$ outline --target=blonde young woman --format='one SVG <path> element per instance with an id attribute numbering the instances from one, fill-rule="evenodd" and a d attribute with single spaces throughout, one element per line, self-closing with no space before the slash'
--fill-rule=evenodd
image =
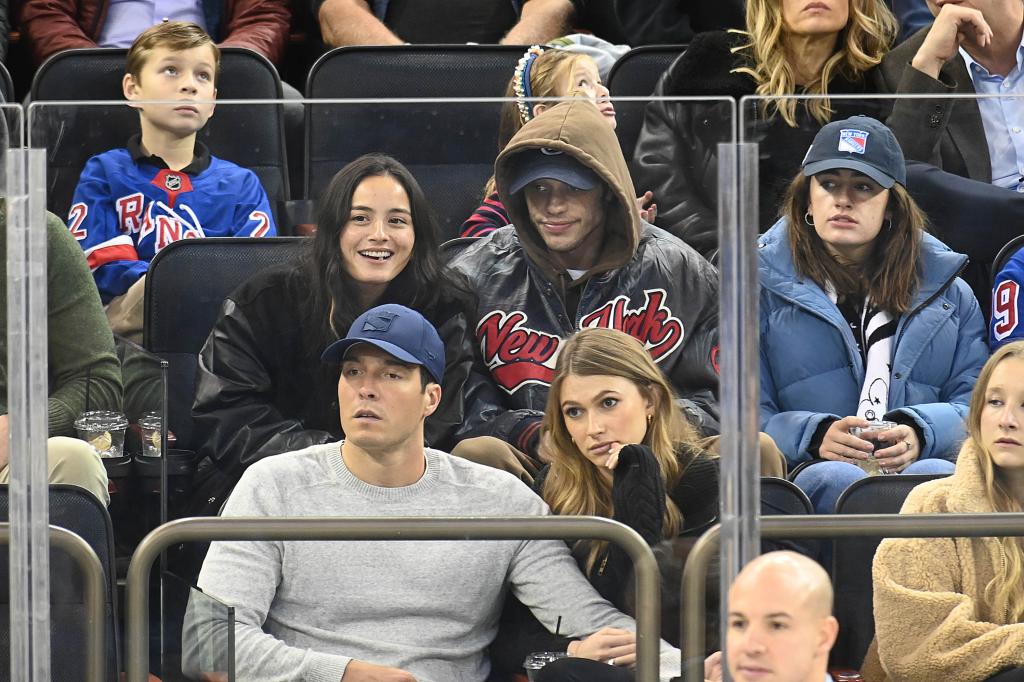
<path id="1" fill-rule="evenodd" d="M 651 546 L 676 536 L 682 531 L 702 527 L 718 515 L 718 461 L 701 447 L 693 430 L 675 403 L 673 390 L 640 342 L 621 331 L 605 329 L 585 329 L 570 338 L 560 353 L 545 412 L 544 429 L 550 434 L 552 462 L 537 477 L 534 486 L 557 515 L 593 515 L 616 519 L 635 529 Z M 613 603 L 623 605 L 631 561 L 622 550 L 603 542 L 583 541 L 576 544 L 577 559 L 599 592 Z"/>
<path id="2" fill-rule="evenodd" d="M 607 88 L 602 81 L 597 64 L 589 55 L 558 48 L 535 45 L 529 48 L 520 60 L 506 89 L 505 98 L 516 98 L 516 102 L 506 102 L 501 109 L 497 150 L 502 150 L 524 124 L 557 102 L 557 98 L 572 96 L 586 97 L 594 101 L 606 122 L 614 129 L 616 125 L 616 113 Z M 484 188 L 484 202 L 464 223 L 459 233 L 463 237 L 482 237 L 497 229 L 510 224 L 510 219 L 499 197 L 492 177 Z M 643 220 L 654 221 L 658 207 L 650 203 L 651 192 L 637 198 Z"/>
<path id="3" fill-rule="evenodd" d="M 634 529 L 652 546 L 709 524 L 718 516 L 718 460 L 703 449 L 675 402 L 673 390 L 642 344 L 624 332 L 590 327 L 572 336 L 560 351 L 545 411 L 544 426 L 550 433 L 552 461 L 536 478 L 533 486 L 556 514 L 601 516 L 618 520 Z M 526 615 L 507 616 L 498 643 L 502 657 L 521 663 L 525 651 L 567 649 L 572 658 L 546 667 L 539 678 L 545 682 L 629 682 L 636 650 L 630 632 L 604 632 L 605 649 L 595 655 L 594 643 L 555 641 Z M 631 561 L 623 549 L 605 542 L 579 541 L 572 548 L 581 569 L 601 595 L 619 608 L 632 613 Z M 678 620 L 678 611 L 666 607 L 662 634 Z"/>
<path id="4" fill-rule="evenodd" d="M 889 539 L 881 542 L 873 564 L 876 640 L 869 651 L 864 667 L 865 679 L 931 682 L 935 680 L 1006 681 L 1024 679 L 1024 548 L 1019 537 L 992 538 Z M 1017 341 L 997 349 L 980 372 L 967 415 L 968 436 L 960 450 L 953 476 L 921 484 L 911 492 L 900 513 L 968 513 L 1021 512 L 1024 508 L 1024 342 Z"/>
<path id="5" fill-rule="evenodd" d="M 746 30 L 699 33 L 660 79 L 654 96 L 759 96 L 856 94 L 872 92 L 871 74 L 891 46 L 897 32 L 897 22 L 882 0 L 750 0 L 747 4 Z M 679 102 L 651 102 L 646 109 L 644 125 L 634 153 L 633 176 L 639 186 L 650 188 L 661 209 L 656 223 L 684 240 L 707 257 L 717 251 L 717 143 L 731 141 L 733 118 L 729 105 Z M 856 105 L 825 99 L 799 104 L 793 100 L 779 100 L 748 115 L 744 138 L 760 143 L 760 213 L 762 226 L 769 227 L 777 214 L 777 204 L 817 129 L 827 121 L 859 113 L 872 114 L 870 100 Z"/>

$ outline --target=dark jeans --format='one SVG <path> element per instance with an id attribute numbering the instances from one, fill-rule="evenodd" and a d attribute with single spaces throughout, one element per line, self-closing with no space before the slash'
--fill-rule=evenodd
<path id="1" fill-rule="evenodd" d="M 630 668 L 614 666 L 588 659 L 571 657 L 557 660 L 545 666 L 537 675 L 537 682 L 633 682 L 634 674 Z"/>
<path id="2" fill-rule="evenodd" d="M 986 679 L 985 682 L 1024 682 L 1024 668 L 1012 668 L 1000 672 Z"/>

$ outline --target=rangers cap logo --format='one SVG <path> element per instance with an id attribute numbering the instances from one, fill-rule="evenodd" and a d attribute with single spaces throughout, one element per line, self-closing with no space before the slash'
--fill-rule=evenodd
<path id="1" fill-rule="evenodd" d="M 869 133 L 865 131 L 854 129 L 841 129 L 838 146 L 838 151 L 843 152 L 848 152 L 865 155 L 866 148 L 866 144 Z"/>
<path id="2" fill-rule="evenodd" d="M 373 316 L 367 318 L 364 322 L 362 331 L 367 332 L 385 333 L 389 330 L 392 323 L 397 316 L 396 314 L 385 312 L 378 312 Z"/>

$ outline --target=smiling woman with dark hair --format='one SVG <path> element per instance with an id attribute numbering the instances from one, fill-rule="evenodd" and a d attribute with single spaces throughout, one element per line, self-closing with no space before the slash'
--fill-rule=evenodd
<path id="1" fill-rule="evenodd" d="M 951 473 L 971 390 L 987 355 L 982 314 L 972 292 L 958 276 L 967 260 L 925 232 L 926 218 L 905 189 L 906 178 L 904 156 L 891 131 L 876 120 L 858 116 L 828 124 L 820 130 L 785 198 L 783 217 L 759 242 L 760 278 L 761 428 L 775 439 L 792 467 L 813 460 L 821 460 L 799 472 L 794 482 L 806 491 L 818 513 L 831 513 L 842 491 L 874 465 L 883 473 Z M 883 420 L 894 423 L 879 434 L 876 447 L 853 430 Z"/>
<path id="2" fill-rule="evenodd" d="M 473 361 L 474 299 L 460 276 L 441 268 L 437 223 L 417 182 L 402 164 L 385 155 L 368 155 L 351 162 L 335 176 L 319 201 L 318 230 L 297 262 L 269 268 L 255 276 L 226 299 L 219 318 L 200 355 L 194 409 L 197 439 L 214 479 L 195 494 L 196 503 L 213 513 L 247 466 L 264 457 L 338 439 L 342 435 L 336 395 L 339 368 L 320 363 L 321 350 L 346 333 L 350 325 L 365 310 L 384 303 L 398 303 L 421 312 L 438 330 L 446 346 L 447 360 L 441 405 L 426 423 L 426 438 L 431 447 L 450 448 L 456 428 L 463 423 L 463 391 Z"/>

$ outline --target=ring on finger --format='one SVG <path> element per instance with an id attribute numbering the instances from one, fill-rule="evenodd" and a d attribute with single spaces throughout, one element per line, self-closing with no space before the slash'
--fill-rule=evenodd
<path id="1" fill-rule="evenodd" d="M 614 666 L 615 658 L 611 658 L 606 662 L 610 665 Z"/>

